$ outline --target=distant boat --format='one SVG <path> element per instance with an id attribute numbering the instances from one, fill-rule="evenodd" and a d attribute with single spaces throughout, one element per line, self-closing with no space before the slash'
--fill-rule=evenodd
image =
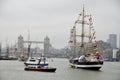
<path id="1" fill-rule="evenodd" d="M 21 55 L 19 59 L 19 61 L 26 61 L 28 58 L 24 56 Z"/>
<path id="2" fill-rule="evenodd" d="M 73 51 L 73 55 L 71 59 L 70 57 L 69 63 L 70 61 L 70 66 L 73 68 L 80 68 L 94 70 L 99 70 L 103 65 L 103 61 L 98 49 L 97 50 L 97 46 L 95 38 L 95 33 L 96 33 L 94 29 L 91 15 L 88 15 L 85 13 L 84 6 L 81 14 L 79 14 L 78 20 L 76 20 L 74 25 L 71 30 L 71 34 L 69 43 L 71 51 L 72 49 Z M 80 39 L 82 41 L 80 42 L 78 43 L 80 44 L 77 44 Z M 77 25 L 81 24 L 81 26 L 77 27 L 75 26 L 79 26 Z M 81 32 L 80 34 L 80 30 L 81 28 Z M 83 25 L 87 25 L 85 26 Z M 87 26 L 88 25 L 88 28 Z M 80 51 L 77 51 L 78 50 Z"/>
<path id="3" fill-rule="evenodd" d="M 1 51 L 1 43 L 0 45 L 0 60 L 17 60 L 19 59 L 15 56 L 15 52 L 14 54 L 12 47 L 10 52 L 9 47 L 7 44 L 6 49 L 6 51 L 4 52 Z"/>
<path id="4" fill-rule="evenodd" d="M 18 60 L 18 58 L 14 56 L 9 56 L 8 60 Z"/>
<path id="5" fill-rule="evenodd" d="M 28 58 L 28 56 L 24 53 L 22 53 L 19 58 L 19 61 L 26 61 Z"/>

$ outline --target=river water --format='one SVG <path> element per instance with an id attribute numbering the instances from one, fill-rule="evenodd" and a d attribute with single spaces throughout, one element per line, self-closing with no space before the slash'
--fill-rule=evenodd
<path id="1" fill-rule="evenodd" d="M 105 62 L 102 68 L 98 71 L 87 70 L 81 69 L 74 69 L 69 67 L 68 59 L 60 58 L 53 58 L 53 62 L 51 59 L 48 59 L 50 66 L 58 68 L 57 69 L 55 73 L 46 72 L 42 72 L 28 71 L 24 71 L 24 67 L 25 67 L 23 63 L 24 62 L 16 61 L 10 61 L 4 60 L 6 61 L 2 60 L 0 62 L 0 80 L 120 80 L 120 62 Z"/>

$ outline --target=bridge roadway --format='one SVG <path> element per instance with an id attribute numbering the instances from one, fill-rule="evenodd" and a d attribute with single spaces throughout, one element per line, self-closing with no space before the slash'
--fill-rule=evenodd
<path id="1" fill-rule="evenodd" d="M 24 41 L 24 43 L 38 43 L 43 44 L 45 42 L 43 41 Z"/>

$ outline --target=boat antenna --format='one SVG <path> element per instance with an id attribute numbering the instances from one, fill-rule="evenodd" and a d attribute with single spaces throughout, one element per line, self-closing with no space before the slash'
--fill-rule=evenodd
<path id="1" fill-rule="evenodd" d="M 0 57 L 1 55 L 1 48 L 2 50 L 1 41 L 0 43 Z"/>
<path id="2" fill-rule="evenodd" d="M 29 43 L 30 39 L 30 30 L 28 28 L 28 58 L 30 55 L 30 51 L 31 43 Z"/>
<path id="3" fill-rule="evenodd" d="M 30 30 L 28 28 L 28 42 L 30 39 Z"/>

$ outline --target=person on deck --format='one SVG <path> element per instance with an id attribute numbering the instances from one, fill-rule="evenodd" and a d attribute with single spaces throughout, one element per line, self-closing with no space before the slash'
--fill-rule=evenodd
<path id="1" fill-rule="evenodd" d="M 99 59 L 103 56 L 97 51 L 96 52 L 96 58 Z"/>

